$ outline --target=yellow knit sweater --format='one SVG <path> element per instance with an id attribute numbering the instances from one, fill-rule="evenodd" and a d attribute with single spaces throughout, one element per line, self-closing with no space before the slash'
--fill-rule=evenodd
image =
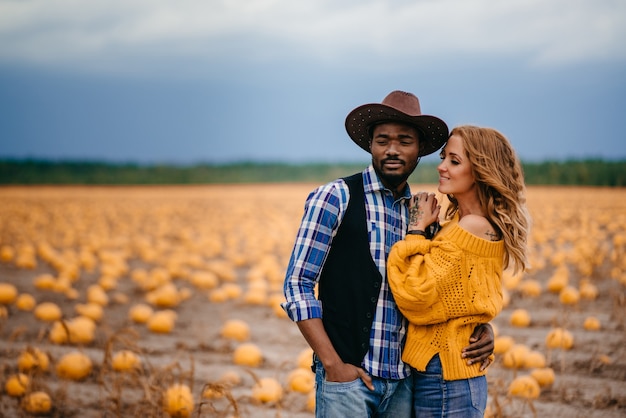
<path id="1" fill-rule="evenodd" d="M 461 354 L 462 348 L 468 345 L 471 334 L 477 324 L 489 322 L 501 311 L 503 303 L 501 281 L 503 266 L 504 244 L 502 240 L 494 242 L 480 238 L 461 228 L 456 218 L 445 225 L 432 241 L 418 235 L 410 235 L 393 246 L 388 259 L 387 270 L 388 280 L 397 305 L 409 322 L 406 342 L 402 359 L 417 370 L 424 371 L 429 361 L 435 354 L 439 354 L 442 364 L 444 380 L 464 379 L 486 374 L 479 371 L 480 364 L 467 365 Z"/>

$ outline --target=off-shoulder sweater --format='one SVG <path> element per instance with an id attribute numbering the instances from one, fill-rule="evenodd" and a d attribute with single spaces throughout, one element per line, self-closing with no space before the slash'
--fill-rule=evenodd
<path id="1" fill-rule="evenodd" d="M 454 219 L 445 225 L 432 241 L 418 235 L 408 235 L 393 246 L 388 259 L 387 269 L 389 283 L 398 307 L 409 321 L 409 326 L 402 359 L 419 371 L 424 371 L 429 361 L 435 354 L 439 354 L 442 365 L 444 379 L 449 380 L 465 379 L 485 374 L 479 370 L 479 362 L 469 366 L 461 356 L 461 349 L 469 344 L 469 339 L 476 324 L 490 322 L 502 309 L 503 301 L 501 283 L 504 249 L 503 241 L 489 241 L 476 236 L 458 226 L 458 219 Z"/>

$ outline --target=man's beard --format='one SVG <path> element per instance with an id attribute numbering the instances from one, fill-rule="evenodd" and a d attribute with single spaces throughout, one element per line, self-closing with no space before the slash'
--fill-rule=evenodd
<path id="1" fill-rule="evenodd" d="M 385 184 L 387 187 L 395 189 L 401 184 L 407 180 L 412 170 L 407 173 L 384 173 L 381 167 L 385 164 L 383 163 L 390 160 L 388 159 L 380 162 L 380 164 L 376 164 L 373 160 L 373 166 L 375 171 L 379 177 Z M 392 160 L 395 161 L 402 161 L 400 160 Z"/>

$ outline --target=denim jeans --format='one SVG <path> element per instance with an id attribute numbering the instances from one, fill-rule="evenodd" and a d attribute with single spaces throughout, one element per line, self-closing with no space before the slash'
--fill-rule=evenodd
<path id="1" fill-rule="evenodd" d="M 383 379 L 371 376 L 375 390 L 373 391 L 367 388 L 360 378 L 350 382 L 328 382 L 325 378 L 325 371 L 322 364 L 318 359 L 314 358 L 316 374 L 316 418 L 350 418 L 355 417 L 362 418 L 371 417 L 400 418 L 410 418 L 412 405 L 412 381 L 410 377 L 400 380 Z"/>
<path id="2" fill-rule="evenodd" d="M 482 418 L 487 404 L 487 381 L 485 375 L 468 379 L 447 381 L 443 379 L 441 362 L 439 356 L 435 355 L 428 364 L 425 373 L 412 369 L 414 388 L 414 409 L 415 417 L 426 417 L 449 418 L 453 417 L 464 418 Z"/>

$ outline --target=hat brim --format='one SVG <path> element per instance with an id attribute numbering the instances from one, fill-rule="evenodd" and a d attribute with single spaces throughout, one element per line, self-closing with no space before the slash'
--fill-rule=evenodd
<path id="1" fill-rule="evenodd" d="M 420 144 L 419 157 L 431 154 L 438 150 L 444 145 L 448 138 L 449 132 L 446 123 L 442 120 L 434 116 L 428 115 L 423 115 L 413 116 L 403 113 L 392 107 L 376 103 L 359 106 L 348 114 L 345 123 L 347 132 L 351 139 L 359 146 L 366 151 L 370 152 L 370 138 L 368 130 L 373 125 L 386 122 L 400 122 L 415 126 L 420 132 L 422 136 Z"/>

